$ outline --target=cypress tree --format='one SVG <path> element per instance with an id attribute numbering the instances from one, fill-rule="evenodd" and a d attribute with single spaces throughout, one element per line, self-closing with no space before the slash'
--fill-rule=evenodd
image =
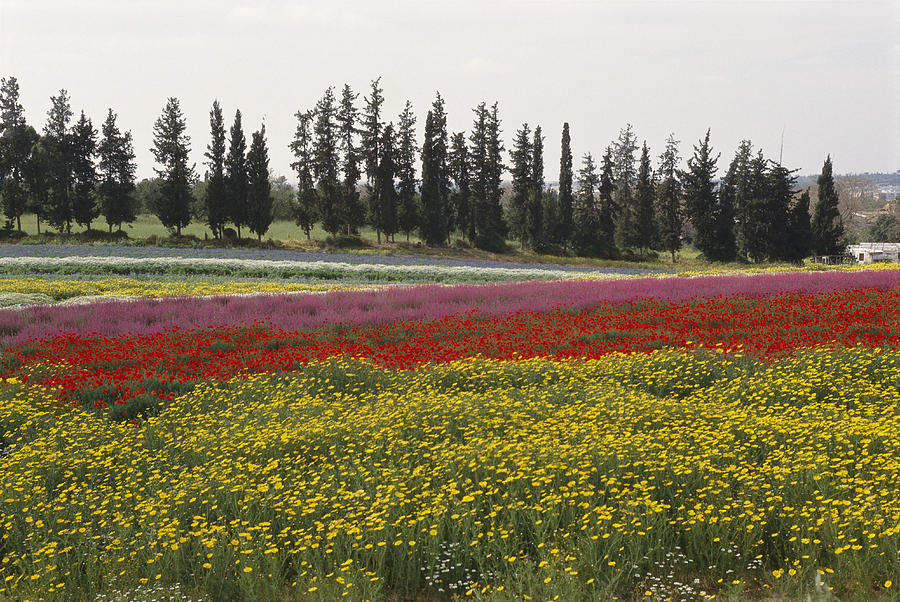
<path id="1" fill-rule="evenodd" d="M 470 178 L 472 198 L 471 207 L 471 234 L 470 241 L 477 244 L 479 233 L 487 227 L 481 223 L 486 219 L 487 195 L 487 170 L 486 166 L 487 158 L 487 117 L 488 113 L 484 101 L 473 110 L 475 117 L 472 130 L 469 137 L 470 149 L 468 154 L 471 171 Z"/>
<path id="2" fill-rule="evenodd" d="M 190 223 L 190 206 L 192 198 L 192 185 L 195 179 L 193 166 L 187 164 L 190 151 L 190 137 L 185 133 L 186 124 L 177 98 L 170 97 L 163 112 L 154 125 L 154 145 L 152 151 L 161 168 L 154 170 L 162 180 L 162 197 L 156 209 L 156 215 L 166 228 L 180 236 L 182 228 Z"/>
<path id="3" fill-rule="evenodd" d="M 354 94 L 349 85 L 345 84 L 343 90 L 339 109 L 336 116 L 340 138 L 340 147 L 342 155 L 342 174 L 343 172 L 341 210 L 348 235 L 353 234 L 364 222 L 364 212 L 357 187 L 361 176 L 360 165 L 360 152 L 357 148 L 355 140 L 357 131 L 358 112 L 354 104 L 358 95 Z"/>
<path id="4" fill-rule="evenodd" d="M 371 82 L 370 94 L 365 100 L 365 105 L 363 120 L 361 147 L 364 160 L 367 183 L 369 213 L 373 222 L 376 221 L 375 216 L 381 214 L 382 210 L 381 200 L 378 195 L 380 187 L 377 181 L 380 154 L 379 147 L 381 139 L 383 124 L 381 120 L 381 113 L 384 99 L 379 77 Z M 376 226 L 376 234 L 379 245 L 381 241 L 381 230 Z"/>
<path id="5" fill-rule="evenodd" d="M 416 117 L 413 113 L 411 101 L 407 100 L 404 109 L 399 118 L 397 137 L 396 162 L 396 171 L 398 180 L 397 203 L 397 229 L 405 233 L 408 243 L 411 232 L 417 228 L 420 220 L 420 214 L 416 196 L 417 188 L 416 170 L 415 168 L 417 149 L 415 134 Z"/>
<path id="6" fill-rule="evenodd" d="M 72 212 L 74 221 L 89 231 L 93 221 L 99 216 L 100 212 L 94 193 L 97 177 L 94 161 L 97 145 L 97 131 L 93 126 L 91 121 L 82 110 L 79 119 L 73 127 L 71 139 L 72 145 L 72 175 L 73 179 L 72 194 Z"/>
<path id="7" fill-rule="evenodd" d="M 637 149 L 636 138 L 631 124 L 627 124 L 620 132 L 619 136 L 613 147 L 613 173 L 615 185 L 614 197 L 618 212 L 615 221 L 615 243 L 621 247 L 632 247 L 637 245 L 639 240 L 639 233 L 637 223 L 637 210 L 634 191 L 637 174 L 634 154 Z"/>
<path id="8" fill-rule="evenodd" d="M 110 107 L 106 120 L 102 126 L 102 138 L 98 146 L 99 161 L 98 166 L 98 190 L 101 213 L 107 222 L 110 233 L 114 225 L 120 232 L 122 223 L 132 222 L 136 219 L 137 203 L 134 197 L 136 164 L 131 132 L 121 133 L 116 123 L 117 116 Z"/>
<path id="9" fill-rule="evenodd" d="M 579 255 L 597 255 L 601 247 L 599 192 L 601 184 L 595 163 L 591 153 L 585 153 L 583 160 L 583 164 L 579 172 L 578 188 L 573 209 L 573 229 L 571 238 L 574 251 Z"/>
<path id="10" fill-rule="evenodd" d="M 748 212 L 752 209 L 749 202 L 752 197 L 755 184 L 751 178 L 752 144 L 749 140 L 742 140 L 726 173 L 720 183 L 719 192 L 720 198 L 731 202 L 735 212 L 735 232 L 738 249 L 741 256 L 747 257 L 749 248 L 752 244 L 754 234 L 751 229 Z"/>
<path id="11" fill-rule="evenodd" d="M 314 118 L 314 113 L 299 111 L 294 115 L 298 118 L 298 123 L 294 138 L 290 146 L 296 160 L 291 165 L 298 175 L 297 203 L 294 208 L 294 216 L 297 224 L 305 233 L 308 241 L 311 240 L 311 230 L 316 219 L 317 209 L 317 198 L 315 184 L 313 177 L 314 160 L 312 146 L 311 123 Z"/>
<path id="12" fill-rule="evenodd" d="M 234 120 L 229 132 L 229 149 L 224 161 L 225 173 L 225 186 L 227 202 L 227 218 L 234 224 L 237 231 L 238 239 L 241 239 L 241 227 L 246 224 L 248 179 L 246 161 L 246 139 L 242 127 L 242 117 L 239 108 L 235 114 Z"/>
<path id="13" fill-rule="evenodd" d="M 517 130 L 512 149 L 510 153 L 511 163 L 510 170 L 512 178 L 512 194 L 509 205 L 508 214 L 508 222 L 513 234 L 520 242 L 520 246 L 524 249 L 527 239 L 527 215 L 529 200 L 533 187 L 533 180 L 532 157 L 533 159 L 531 132 L 529 125 L 525 123 Z"/>
<path id="14" fill-rule="evenodd" d="M 794 174 L 796 171 L 770 161 L 766 172 L 767 192 L 766 212 L 767 228 L 766 234 L 767 256 L 769 260 L 794 260 L 794 251 L 791 239 L 792 214 L 792 203 L 795 192 L 796 178 Z"/>
<path id="15" fill-rule="evenodd" d="M 396 165 L 395 160 L 395 146 L 393 125 L 389 122 L 383 129 L 379 149 L 380 156 L 379 161 L 377 182 L 379 187 L 378 196 L 381 201 L 381 212 L 377 226 L 385 233 L 386 238 L 394 235 L 398 231 L 397 206 L 397 192 L 395 186 Z"/>
<path id="16" fill-rule="evenodd" d="M 207 164 L 208 168 L 206 175 L 207 184 L 205 198 L 205 203 L 207 222 L 216 238 L 221 238 L 227 218 L 227 195 L 225 177 L 226 135 L 222 110 L 218 100 L 214 100 L 210 113 L 210 141 L 205 156 L 208 160 Z"/>
<path id="17" fill-rule="evenodd" d="M 39 235 L 41 222 L 47 219 L 48 209 L 50 205 L 52 162 L 50 153 L 47 146 L 47 139 L 35 136 L 38 138 L 31 148 L 29 159 L 25 166 L 24 175 L 28 193 L 27 206 L 36 215 L 37 231 Z"/>
<path id="18" fill-rule="evenodd" d="M 597 252 L 607 257 L 613 257 L 616 253 L 615 241 L 616 223 L 618 223 L 621 208 L 616 201 L 616 188 L 615 171 L 612 147 L 607 147 L 603 159 L 598 190 L 599 218 L 599 239 L 597 245 Z"/>
<path id="19" fill-rule="evenodd" d="M 541 197 L 543 226 L 545 241 L 559 245 L 563 245 L 565 240 L 560 223 L 559 192 L 548 187 L 542 193 Z"/>
<path id="20" fill-rule="evenodd" d="M 470 136 L 470 146 L 471 184 L 475 245 L 481 249 L 493 251 L 502 251 L 505 247 L 506 226 L 502 217 L 500 181 L 503 169 L 500 154 L 503 147 L 499 137 L 500 127 L 497 104 L 489 111 L 483 101 L 474 110 L 476 116 Z"/>
<path id="21" fill-rule="evenodd" d="M 560 241 L 565 244 L 570 241 L 573 228 L 573 196 L 572 187 L 573 179 L 571 146 L 569 125 L 566 121 L 563 125 L 562 134 L 559 185 L 559 199 L 558 203 L 559 215 Z"/>
<path id="22" fill-rule="evenodd" d="M 475 224 L 470 183 L 471 177 L 471 168 L 465 134 L 464 132 L 457 132 L 451 138 L 451 148 L 449 156 L 448 165 L 454 186 L 454 190 L 451 196 L 451 202 L 456 226 L 464 237 L 470 242 L 474 243 L 475 237 Z"/>
<path id="23" fill-rule="evenodd" d="M 26 209 L 28 202 L 28 195 L 26 179 L 26 172 L 33 145 L 37 142 L 39 137 L 33 128 L 27 125 L 24 114 L 24 110 L 19 100 L 19 87 L 16 77 L 0 79 L 0 195 L 6 220 L 6 226 L 9 230 L 15 221 L 17 231 L 21 231 L 21 216 Z"/>
<path id="24" fill-rule="evenodd" d="M 265 134 L 265 125 L 263 124 L 260 129 L 252 134 L 251 144 L 247 157 L 248 188 L 247 225 L 252 232 L 256 233 L 259 241 L 261 241 L 261 236 L 266 233 L 273 219 L 273 202 L 269 177 L 269 160 Z"/>
<path id="25" fill-rule="evenodd" d="M 736 256 L 736 245 L 734 233 L 734 208 L 729 202 L 721 203 L 715 181 L 717 161 L 720 155 L 713 157 L 709 141 L 709 129 L 699 147 L 695 146 L 693 155 L 688 161 L 688 170 L 682 174 L 686 212 L 696 231 L 695 245 L 710 261 L 733 261 Z"/>
<path id="26" fill-rule="evenodd" d="M 485 167 L 486 171 L 485 178 L 487 184 L 483 220 L 479 221 L 483 227 L 476 242 L 482 249 L 500 252 L 506 248 L 505 240 L 508 230 L 507 224 L 503 220 L 501 201 L 502 192 L 501 187 L 503 174 L 505 167 L 502 161 L 502 155 L 504 148 L 501 138 L 501 122 L 499 116 L 499 106 L 496 101 L 487 115 L 486 126 L 486 142 Z"/>
<path id="27" fill-rule="evenodd" d="M 845 233 L 839 210 L 839 198 L 834 185 L 832 160 L 828 154 L 820 175 L 817 180 L 818 188 L 818 196 L 811 225 L 813 251 L 818 255 L 836 255 L 843 254 L 845 247 Z"/>
<path id="28" fill-rule="evenodd" d="M 767 176 L 768 163 L 760 150 L 756 157 L 751 159 L 743 168 L 743 182 L 739 182 L 735 192 L 742 192 L 732 196 L 730 188 L 726 186 L 720 198 L 725 201 L 732 199 L 741 204 L 741 212 L 738 224 L 738 239 L 741 243 L 741 251 L 751 260 L 757 262 L 765 261 L 770 256 L 770 231 L 773 219 L 783 219 L 787 216 L 770 216 L 770 188 Z"/>
<path id="29" fill-rule="evenodd" d="M 62 89 L 57 96 L 51 97 L 51 107 L 48 113 L 48 120 L 44 127 L 44 139 L 49 161 L 49 184 L 48 205 L 43 213 L 50 225 L 58 231 L 71 232 L 72 212 L 72 165 L 71 134 L 69 130 L 69 124 L 73 115 L 67 90 Z"/>
<path id="30" fill-rule="evenodd" d="M 682 196 L 681 183 L 679 179 L 679 167 L 680 159 L 678 147 L 679 143 L 673 133 L 667 139 L 665 149 L 660 158 L 660 165 L 658 171 L 656 197 L 656 225 L 658 233 L 658 241 L 660 248 L 670 253 L 674 264 L 676 260 L 676 253 L 682 246 L 681 237 L 683 225 L 683 215 L 681 201 Z"/>
<path id="31" fill-rule="evenodd" d="M 546 241 L 544 217 L 543 213 L 544 209 L 543 197 L 545 180 L 544 175 L 543 142 L 542 130 L 540 126 L 536 126 L 533 139 L 531 165 L 532 169 L 531 178 L 531 187 L 526 214 L 526 228 L 528 243 L 533 249 L 540 249 Z"/>
<path id="32" fill-rule="evenodd" d="M 316 120 L 314 128 L 315 133 L 313 171 L 317 181 L 318 211 L 325 231 L 336 237 L 344 222 L 341 210 L 341 200 L 342 188 L 339 180 L 338 131 L 335 121 L 335 101 L 333 88 L 329 87 L 316 106 Z"/>
<path id="33" fill-rule="evenodd" d="M 784 259 L 799 264 L 810 255 L 812 244 L 812 235 L 810 217 L 810 197 L 809 190 L 805 189 L 794 204 L 790 211 L 788 222 L 789 235 Z"/>
<path id="34" fill-rule="evenodd" d="M 655 195 L 652 170 L 650 162 L 649 150 L 645 141 L 642 148 L 635 192 L 635 229 L 636 237 L 631 241 L 633 245 L 639 247 L 642 257 L 645 249 L 649 249 L 656 237 L 654 214 Z"/>
<path id="35" fill-rule="evenodd" d="M 438 94 L 426 118 L 422 155 L 422 186 L 421 190 L 422 208 L 422 221 L 420 230 L 425 243 L 431 247 L 447 242 L 449 236 L 448 217 L 449 193 L 450 189 L 449 172 L 447 165 L 449 149 L 443 98 Z"/>

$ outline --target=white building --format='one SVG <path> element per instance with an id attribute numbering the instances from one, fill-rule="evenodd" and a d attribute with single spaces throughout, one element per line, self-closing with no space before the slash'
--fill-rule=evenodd
<path id="1" fill-rule="evenodd" d="M 864 242 L 849 246 L 847 252 L 860 264 L 867 264 L 883 262 L 900 262 L 900 243 L 868 243 Z"/>

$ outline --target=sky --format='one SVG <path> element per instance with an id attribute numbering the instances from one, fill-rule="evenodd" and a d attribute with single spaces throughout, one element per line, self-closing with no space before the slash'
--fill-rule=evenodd
<path id="1" fill-rule="evenodd" d="M 802 175 L 818 173 L 827 154 L 832 154 L 835 173 L 892 172 L 900 169 L 900 0 L 826 1 L 743 0 L 735 1 L 450 0 L 233 1 L 229 0 L 0 0 L 0 77 L 17 76 L 27 120 L 41 131 L 52 95 L 66 88 L 77 116 L 83 109 L 99 129 L 110 107 L 117 113 L 119 127 L 133 132 L 140 178 L 153 175 L 152 128 L 169 97 L 178 97 L 185 116 L 198 174 L 203 174 L 211 102 L 218 98 L 230 125 L 235 109 L 241 109 L 246 137 L 265 122 L 273 172 L 293 180 L 289 145 L 296 126 L 295 112 L 312 108 L 327 87 L 348 85 L 365 96 L 373 79 L 381 76 L 387 118 L 395 120 L 408 98 L 414 105 L 420 142 L 425 116 L 438 91 L 445 100 L 450 131 L 469 131 L 477 103 L 498 101 L 507 150 L 521 123 L 543 127 L 547 181 L 557 180 L 562 122 L 569 122 L 576 170 L 587 151 L 599 156 L 629 123 L 641 142 L 646 141 L 655 160 L 670 133 L 674 133 L 686 158 L 709 127 L 722 174 L 742 138 Z"/>

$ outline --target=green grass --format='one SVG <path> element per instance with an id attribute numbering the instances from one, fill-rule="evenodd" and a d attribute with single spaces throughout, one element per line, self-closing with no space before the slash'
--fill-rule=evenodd
<path id="1" fill-rule="evenodd" d="M 228 246 L 300 249 L 333 252 L 384 255 L 411 255 L 543 264 L 560 264 L 596 267 L 642 268 L 654 270 L 702 271 L 714 266 L 721 269 L 748 267 L 746 263 L 712 264 L 701 257 L 699 251 L 689 246 L 678 252 L 675 264 L 667 253 L 660 253 L 658 258 L 630 261 L 546 254 L 520 249 L 518 243 L 510 241 L 506 253 L 496 253 L 479 250 L 455 238 L 452 247 L 427 247 L 414 233 L 407 242 L 404 234 L 397 234 L 394 242 L 377 243 L 375 231 L 367 226 L 360 229 L 361 244 L 336 245 L 328 241 L 329 235 L 317 223 L 311 234 L 312 240 L 307 240 L 305 234 L 292 220 L 275 220 L 261 242 L 249 231 L 242 231 L 243 239 L 238 242 L 230 242 Z M 129 237 L 124 240 L 105 239 L 106 225 L 102 220 L 96 221 L 91 236 L 85 236 L 85 229 L 75 227 L 71 236 L 60 236 L 41 223 L 41 237 L 37 236 L 37 222 L 34 214 L 25 214 L 22 219 L 22 230 L 28 236 L 21 241 L 30 244 L 49 242 L 79 242 L 127 244 L 160 244 L 168 246 L 224 246 L 222 242 L 214 240 L 208 227 L 202 222 L 194 221 L 182 230 L 182 239 L 174 239 L 154 214 L 140 214 L 134 223 L 124 225 L 122 231 Z M 755 267 L 769 267 L 789 264 L 764 263 Z"/>

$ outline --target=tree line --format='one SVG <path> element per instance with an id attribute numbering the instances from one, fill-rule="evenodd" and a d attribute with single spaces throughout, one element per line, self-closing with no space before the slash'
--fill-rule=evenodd
<path id="1" fill-rule="evenodd" d="M 503 251 L 510 240 L 529 250 L 611 258 L 657 251 L 676 255 L 688 239 L 709 261 L 800 261 L 811 254 L 842 254 L 845 243 L 829 155 L 818 179 L 818 201 L 811 212 L 809 192 L 797 190 L 795 173 L 743 140 L 721 179 L 708 130 L 682 168 L 678 139 L 670 135 L 655 162 L 645 140 L 641 144 L 629 123 L 598 158 L 588 151 L 575 174 L 568 122 L 562 125 L 558 188 L 546 186 L 543 128 L 525 123 L 517 129 L 509 152 L 504 146 L 498 103 L 476 105 L 469 132 L 449 132 L 444 100 L 438 92 L 426 114 L 421 147 L 416 140 L 417 119 L 409 100 L 394 120 L 384 114 L 384 95 L 379 79 L 373 80 L 363 98 L 348 85 L 328 88 L 314 106 L 296 112 L 296 128 L 290 146 L 297 189 L 290 203 L 294 221 L 309 240 L 316 222 L 332 237 L 355 236 L 364 225 L 374 229 L 379 243 L 415 233 L 429 246 L 449 245 L 455 237 L 488 251 Z M 21 229 L 21 216 L 28 210 L 59 232 L 71 232 L 72 222 L 87 228 L 102 215 L 111 230 L 136 219 L 135 160 L 131 133 L 120 131 L 110 108 L 100 136 L 83 110 L 76 122 L 65 89 L 53 96 L 42 134 L 26 123 L 15 77 L 3 78 L 0 90 L 0 191 L 7 229 Z M 202 180 L 189 160 L 191 142 L 178 99 L 169 98 L 152 131 L 159 190 L 151 210 L 174 235 L 199 216 L 217 239 L 250 231 L 262 239 L 274 217 L 265 124 L 251 134 L 249 149 L 239 109 L 227 131 L 221 105 L 214 100 L 209 115 L 210 131 Z M 197 187 L 203 190 L 200 200 L 193 197 Z"/>

